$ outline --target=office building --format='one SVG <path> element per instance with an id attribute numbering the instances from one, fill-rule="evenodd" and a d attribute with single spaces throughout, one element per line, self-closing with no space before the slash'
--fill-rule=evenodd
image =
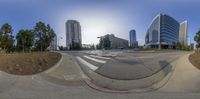
<path id="1" fill-rule="evenodd" d="M 135 30 L 131 30 L 129 33 L 129 37 L 130 41 L 129 44 L 130 42 L 130 47 L 133 48 L 134 48 L 138 47 L 138 43 L 136 39 L 136 31 Z"/>
<path id="2" fill-rule="evenodd" d="M 77 46 L 81 47 L 82 43 L 81 31 L 81 27 L 79 22 L 75 20 L 68 20 L 66 23 L 66 47 L 68 50 L 74 48 L 72 47 Z"/>
<path id="3" fill-rule="evenodd" d="M 120 38 L 114 36 L 114 34 L 108 34 L 102 37 L 108 36 L 110 41 L 111 46 L 109 47 L 112 49 L 121 49 L 128 48 L 128 40 L 127 40 Z"/>
<path id="4" fill-rule="evenodd" d="M 160 48 L 158 49 L 165 48 L 176 48 L 177 43 L 181 40 L 182 40 L 182 37 L 180 37 L 180 32 L 184 34 L 184 37 L 183 37 L 185 40 L 185 35 L 188 32 L 183 29 L 187 28 L 187 24 L 186 26 L 185 23 L 180 25 L 178 21 L 175 20 L 175 19 L 168 15 L 164 14 L 160 14 L 156 16 L 151 23 L 147 31 L 145 38 L 145 43 L 146 47 L 151 48 Z"/>

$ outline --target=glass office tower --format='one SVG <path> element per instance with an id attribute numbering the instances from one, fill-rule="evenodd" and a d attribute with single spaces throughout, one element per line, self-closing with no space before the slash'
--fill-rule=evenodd
<path id="1" fill-rule="evenodd" d="M 132 48 L 134 48 L 138 47 L 137 41 L 136 38 L 136 31 L 135 30 L 131 30 L 129 33 L 130 42 L 129 40 L 130 44 L 131 49 Z"/>
<path id="2" fill-rule="evenodd" d="M 179 26 L 180 26 L 178 21 L 177 21 L 173 18 L 165 14 L 160 14 L 156 16 L 151 23 L 147 31 L 147 33 L 145 37 L 145 39 L 146 47 L 151 48 L 175 48 L 177 43 L 179 40 Z"/>

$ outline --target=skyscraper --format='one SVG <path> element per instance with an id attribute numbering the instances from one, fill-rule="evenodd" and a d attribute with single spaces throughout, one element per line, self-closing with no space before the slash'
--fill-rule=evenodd
<path id="1" fill-rule="evenodd" d="M 187 21 L 182 21 L 184 22 L 180 23 L 179 36 L 179 40 L 180 44 L 185 45 L 187 45 Z"/>
<path id="2" fill-rule="evenodd" d="M 149 27 L 147 31 L 146 38 L 145 36 L 146 47 L 153 48 L 176 48 L 176 45 L 179 40 L 179 29 L 180 25 L 178 21 L 177 21 L 173 18 L 172 17 L 165 14 L 158 14 L 153 20 Z"/>
<path id="3" fill-rule="evenodd" d="M 136 38 L 136 31 L 135 30 L 131 30 L 129 33 L 130 41 L 130 47 L 133 48 L 137 47 L 138 45 Z"/>
<path id="4" fill-rule="evenodd" d="M 66 48 L 68 49 L 72 49 L 79 46 L 80 48 L 82 43 L 81 32 L 81 27 L 79 22 L 75 20 L 68 20 L 66 23 Z"/>

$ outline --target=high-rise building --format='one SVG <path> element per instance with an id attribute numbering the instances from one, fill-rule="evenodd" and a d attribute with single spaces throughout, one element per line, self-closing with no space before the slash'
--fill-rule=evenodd
<path id="1" fill-rule="evenodd" d="M 73 48 L 75 46 L 80 46 L 81 47 L 82 42 L 81 31 L 81 27 L 79 22 L 75 20 L 68 20 L 66 23 L 66 48 L 69 49 Z"/>
<path id="2" fill-rule="evenodd" d="M 184 45 L 188 45 L 187 36 L 187 30 L 188 32 L 187 27 L 187 21 L 182 21 L 184 22 L 180 23 L 179 36 L 179 40 L 180 44 Z"/>
<path id="3" fill-rule="evenodd" d="M 185 24 L 188 22 L 185 22 L 181 24 L 173 18 L 165 14 L 159 14 L 154 18 L 147 31 L 147 33 L 145 37 L 145 42 L 146 47 L 151 48 L 176 48 L 177 42 L 181 41 L 185 41 L 185 37 L 187 36 L 187 30 L 184 29 L 187 29 L 187 25 Z M 181 35 L 180 33 L 181 31 Z"/>
<path id="4" fill-rule="evenodd" d="M 135 30 L 131 30 L 129 33 L 130 42 L 130 46 L 131 48 L 135 48 L 138 47 L 138 43 L 136 39 L 136 31 Z"/>

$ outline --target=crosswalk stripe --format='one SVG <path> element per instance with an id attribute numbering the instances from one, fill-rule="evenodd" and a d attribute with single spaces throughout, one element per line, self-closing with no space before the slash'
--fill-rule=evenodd
<path id="1" fill-rule="evenodd" d="M 93 55 L 89 55 L 92 57 L 104 59 L 110 59 L 110 58 L 98 56 Z"/>
<path id="2" fill-rule="evenodd" d="M 99 63 L 106 63 L 106 61 L 101 60 L 93 58 L 88 56 L 83 56 L 86 58 Z"/>
<path id="3" fill-rule="evenodd" d="M 96 69 L 97 71 L 98 67 L 93 65 L 89 63 L 83 59 L 77 56 L 76 58 L 82 63 L 87 66 L 91 69 L 95 71 Z"/>

